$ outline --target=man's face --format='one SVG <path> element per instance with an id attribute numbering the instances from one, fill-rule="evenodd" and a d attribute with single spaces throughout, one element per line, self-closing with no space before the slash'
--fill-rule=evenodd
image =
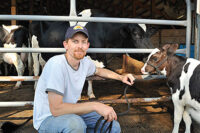
<path id="1" fill-rule="evenodd" d="M 66 48 L 67 52 L 68 55 L 78 60 L 83 59 L 86 54 L 86 52 L 89 47 L 88 38 L 86 38 L 86 36 L 82 33 L 77 33 L 72 37 L 74 38 L 71 38 L 67 41 L 66 41 L 63 43 L 65 48 Z"/>

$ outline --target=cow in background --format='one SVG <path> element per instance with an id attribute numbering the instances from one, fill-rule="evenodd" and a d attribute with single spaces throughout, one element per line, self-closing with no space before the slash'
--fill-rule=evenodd
<path id="1" fill-rule="evenodd" d="M 85 26 L 88 30 L 90 37 L 89 42 L 90 40 L 90 48 L 148 48 L 146 49 L 154 48 L 150 40 L 150 37 L 158 30 L 148 26 L 148 27 L 144 24 L 134 24 L 130 23 L 126 24 L 122 23 L 107 23 L 87 22 L 79 22 L 76 24 L 83 26 Z M 87 9 L 79 13 L 79 16 L 88 17 L 110 17 L 98 10 L 91 9 Z M 97 59 L 103 61 L 104 61 L 105 66 L 107 62 L 105 55 L 106 54 L 93 54 L 95 53 L 91 54 L 92 59 Z M 143 60 L 143 58 L 148 55 L 146 54 L 138 54 L 130 53 L 129 55 L 134 58 L 138 60 Z"/>
<path id="2" fill-rule="evenodd" d="M 143 74 L 147 74 L 156 73 L 163 74 L 167 77 L 167 81 L 171 91 L 172 95 L 172 99 L 174 106 L 174 124 L 173 133 L 178 133 L 179 131 L 179 126 L 182 119 L 184 120 L 186 129 L 185 133 L 190 133 L 190 129 L 192 122 L 192 118 L 197 122 L 200 124 L 200 85 L 199 87 L 200 79 L 200 61 L 197 60 L 192 58 L 186 58 L 182 56 L 178 56 L 174 54 L 178 48 L 178 44 L 166 44 L 161 49 L 155 48 L 149 56 L 147 61 L 144 65 L 141 71 Z"/>
<path id="3" fill-rule="evenodd" d="M 143 24 L 140 25 L 136 24 L 131 24 L 111 23 L 107 23 L 87 22 L 79 22 L 76 24 L 83 26 L 84 26 L 88 29 L 89 35 L 90 48 L 153 48 L 153 46 L 150 41 L 150 36 L 156 31 L 153 29 L 148 28 Z M 34 47 L 59 48 L 63 48 L 63 46 L 64 36 L 67 29 L 70 25 L 69 22 L 39 22 L 33 21 L 30 27 L 31 34 L 33 35 L 32 40 L 32 46 Z M 40 55 L 44 60 L 44 61 L 40 59 L 40 63 L 46 61 L 51 57 L 57 54 L 55 53 L 42 53 L 41 55 L 36 53 L 33 53 L 34 70 L 35 76 L 39 76 L 39 62 L 38 62 Z M 89 17 L 105 17 L 108 16 L 98 10 L 94 10 L 88 9 L 79 13 L 80 16 Z M 103 61 L 106 66 L 106 62 L 105 54 L 99 54 L 91 53 L 93 54 L 88 54 L 90 55 L 92 59 L 96 60 Z M 142 54 L 130 54 L 130 56 L 136 58 L 136 56 L 141 59 L 145 56 Z"/>
<path id="4" fill-rule="evenodd" d="M 27 29 L 25 27 L 16 25 L 8 26 L 2 25 L 4 26 L 0 27 L 0 47 L 5 48 L 13 48 L 28 47 L 29 43 L 28 44 L 29 33 Z M 28 57 L 27 53 L 1 53 L 0 57 L 1 61 L 0 60 L 1 64 L 3 61 L 7 63 L 15 66 L 18 76 L 23 76 L 26 62 L 28 59 L 29 57 L 29 70 L 31 70 L 30 73 L 32 70 L 31 59 L 30 53 Z M 16 89 L 20 88 L 21 84 L 21 81 L 17 81 L 16 86 L 15 84 L 14 89 Z"/>

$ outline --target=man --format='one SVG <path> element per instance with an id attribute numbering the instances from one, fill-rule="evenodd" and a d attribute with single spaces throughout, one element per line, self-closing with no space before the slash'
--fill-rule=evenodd
<path id="1" fill-rule="evenodd" d="M 85 57 L 86 52 L 89 47 L 88 37 L 89 37 L 87 29 L 84 27 L 76 25 L 77 26 L 69 27 L 65 35 L 65 40 L 63 44 L 66 50 L 66 54 L 58 55 L 53 57 L 47 62 L 39 79 L 35 94 L 34 103 L 34 109 L 33 120 L 34 128 L 40 132 L 38 133 L 77 133 L 94 132 L 94 128 L 97 121 L 102 115 L 107 122 L 106 127 L 113 120 L 112 133 L 117 133 L 121 131 L 119 123 L 117 121 L 117 116 L 115 112 L 112 107 L 106 105 L 98 102 L 93 102 L 77 103 L 78 100 L 81 94 L 82 90 L 86 77 L 93 75 L 98 75 L 103 77 L 108 78 L 119 80 L 129 85 L 133 84 L 134 77 L 130 74 L 123 76 L 113 72 L 107 69 L 100 68 L 96 68 L 93 62 Z"/>

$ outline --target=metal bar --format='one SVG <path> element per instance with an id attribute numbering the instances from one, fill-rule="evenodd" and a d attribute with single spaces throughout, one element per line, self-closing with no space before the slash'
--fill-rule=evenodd
<path id="1" fill-rule="evenodd" d="M 68 16 L 77 16 L 76 9 L 76 0 L 70 0 L 70 15 Z"/>
<path id="2" fill-rule="evenodd" d="M 0 81 L 37 81 L 39 78 L 39 76 L 0 76 Z"/>
<path id="3" fill-rule="evenodd" d="M 145 98 L 130 98 L 128 99 L 129 103 L 136 103 L 140 102 L 144 103 L 153 102 L 163 102 L 168 101 L 172 98 L 171 97 L 167 97 L 163 96 L 163 97 Z M 18 107 L 29 106 L 33 106 L 33 101 L 19 101 L 17 102 L 0 102 L 0 107 Z M 116 103 L 127 103 L 126 99 L 113 99 L 109 100 L 92 100 L 94 101 L 103 103 L 107 104 Z M 81 100 L 78 102 L 90 102 L 90 100 Z"/>
<path id="4" fill-rule="evenodd" d="M 20 101 L 16 102 L 0 102 L 0 107 L 20 107 L 33 105 L 33 101 Z"/>
<path id="5" fill-rule="evenodd" d="M 39 76 L 0 76 L 0 81 L 37 81 L 39 78 Z M 163 75 L 134 75 L 136 79 L 141 80 L 147 80 L 156 79 L 160 79 L 167 78 Z M 87 80 L 103 80 L 105 79 L 101 77 L 94 75 L 96 76 L 93 76 L 87 77 Z"/>
<path id="6" fill-rule="evenodd" d="M 133 76 L 137 79 L 135 80 L 146 80 L 159 79 L 166 79 L 166 76 L 162 75 L 135 75 Z"/>
<path id="7" fill-rule="evenodd" d="M 0 52 L 5 53 L 12 53 L 19 52 L 26 53 L 30 52 L 35 53 L 64 53 L 66 52 L 65 48 L 0 48 Z M 130 49 L 118 48 L 89 48 L 87 52 L 90 53 L 151 53 L 153 49 L 138 49 L 134 48 L 136 49 L 128 48 Z M 179 49 L 175 52 L 178 53 L 185 53 L 186 50 L 184 49 Z"/>
<path id="8" fill-rule="evenodd" d="M 70 0 L 70 12 L 69 16 L 77 16 L 76 9 L 76 0 Z M 69 21 L 70 25 L 71 26 L 76 25 L 77 21 Z"/>
<path id="9" fill-rule="evenodd" d="M 196 56 L 198 61 L 200 58 L 199 52 L 200 50 L 200 14 L 197 14 L 196 16 L 197 20 L 197 24 L 196 22 L 197 26 L 197 39 L 196 37 L 197 41 L 197 51 Z M 200 6 L 200 1 L 199 4 Z"/>
<path id="10" fill-rule="evenodd" d="M 199 52 L 200 50 L 200 0 L 197 0 L 196 11 L 196 19 L 197 33 L 196 37 L 198 38 L 196 38 L 197 42 L 197 51 L 196 56 L 198 61 L 200 58 Z"/>
<path id="11" fill-rule="evenodd" d="M 108 23 L 106 22 L 117 23 L 134 23 L 147 24 L 151 24 L 168 25 L 174 25 L 185 26 L 187 25 L 187 21 L 185 20 L 179 21 L 171 20 L 167 20 L 149 19 L 143 19 L 129 18 L 125 18 L 103 17 L 88 17 L 70 16 L 53 16 L 35 15 L 0 15 L 0 20 L 25 20 L 42 21 L 71 21 L 88 22 L 103 22 Z"/>
<path id="12" fill-rule="evenodd" d="M 191 5 L 190 0 L 186 0 L 187 8 L 187 23 L 186 27 L 187 25 L 186 30 L 186 57 L 190 57 L 190 50 L 191 36 Z"/>
<path id="13" fill-rule="evenodd" d="M 200 14 L 200 0 L 197 0 L 196 12 L 199 16 Z"/>

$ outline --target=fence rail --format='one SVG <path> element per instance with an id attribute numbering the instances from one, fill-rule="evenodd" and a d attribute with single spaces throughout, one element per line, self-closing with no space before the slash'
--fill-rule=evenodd
<path id="1" fill-rule="evenodd" d="M 32 53 L 64 53 L 66 52 L 65 48 L 0 48 L 0 52 L 3 53 L 13 53 L 18 52 L 27 53 L 31 52 Z M 131 48 L 127 49 L 123 48 L 89 48 L 87 52 L 90 53 L 151 53 L 153 49 L 140 49 L 134 48 L 136 49 Z M 184 49 L 179 49 L 175 52 L 178 53 L 186 53 L 186 50 Z"/>
<path id="2" fill-rule="evenodd" d="M 186 28 L 186 49 L 182 50 L 178 50 L 177 49 L 177 53 L 179 53 L 178 51 L 182 51 L 180 53 L 185 53 L 188 58 L 190 55 L 190 51 L 191 31 L 191 5 L 190 0 L 186 0 L 187 10 L 187 20 L 177 21 L 171 20 L 167 20 L 147 19 L 143 19 L 123 18 L 117 18 L 97 17 L 78 17 L 74 15 L 76 15 L 75 6 L 75 0 L 70 0 L 70 5 L 71 9 L 69 14 L 74 16 L 56 16 L 26 15 L 0 15 L 0 20 L 20 20 L 47 21 L 72 21 L 97 22 L 101 22 L 122 23 L 135 23 L 148 24 L 169 25 L 174 25 L 185 26 Z M 4 52 L 2 53 L 9 52 L 24 52 L 43 53 L 41 52 L 50 53 L 56 53 L 54 52 L 60 53 L 64 53 L 66 49 L 60 48 L 44 48 L 46 49 L 40 48 L 41 49 L 35 48 L 25 48 L 8 49 L 0 48 L 0 52 Z M 151 49 L 103 49 L 105 48 L 99 49 L 100 48 L 96 49 L 90 49 L 89 48 L 88 53 L 149 53 L 153 50 Z M 33 105 L 33 101 L 23 101 L 21 102 L 0 102 L 0 107 L 12 107 L 29 105 Z M 155 98 L 149 98 L 147 99 L 143 98 L 139 100 L 142 100 L 147 101 L 154 100 L 155 102 Z M 33 78 L 31 79 L 24 77 L 25 78 L 20 80 L 31 80 L 35 78 L 31 77 Z M 136 100 L 132 100 L 138 102 L 137 98 Z M 16 80 L 13 77 L 12 80 Z M 6 80 L 6 77 L 3 78 Z"/>
<path id="3" fill-rule="evenodd" d="M 0 20 L 23 20 L 44 21 L 71 21 L 88 22 L 100 22 L 109 23 L 107 22 L 116 23 L 130 23 L 151 24 L 168 25 L 186 26 L 187 26 L 187 21 L 185 20 L 176 21 L 174 20 L 167 20 L 149 19 L 141 19 L 129 18 L 125 18 L 103 17 L 86 17 L 68 16 L 53 16 L 35 15 L 0 15 Z"/>
<path id="4" fill-rule="evenodd" d="M 161 97 L 145 98 L 130 98 L 128 99 L 129 103 L 136 103 L 138 104 L 140 102 L 144 103 L 153 102 L 165 102 L 171 100 L 171 98 L 170 96 L 168 97 L 163 96 L 165 97 Z M 4 102 L 0 102 L 0 107 L 16 107 L 31 106 L 33 105 L 33 101 L 20 101 L 10 102 L 6 101 Z M 105 104 L 116 103 L 127 103 L 126 99 L 113 99 L 109 100 L 98 100 L 98 102 L 105 103 Z M 88 102 L 88 100 L 81 100 L 78 102 Z"/>

